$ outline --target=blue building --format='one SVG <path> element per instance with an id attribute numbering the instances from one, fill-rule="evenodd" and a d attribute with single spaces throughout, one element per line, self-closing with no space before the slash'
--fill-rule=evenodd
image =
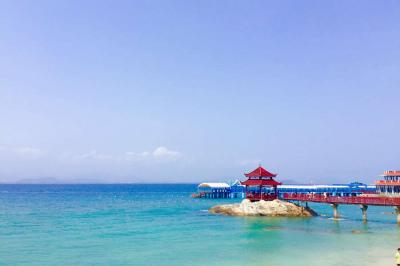
<path id="1" fill-rule="evenodd" d="M 198 192 L 197 194 L 193 194 L 192 197 L 197 198 L 230 198 L 231 192 L 231 186 L 226 183 L 202 183 L 198 185 Z"/>
<path id="2" fill-rule="evenodd" d="M 243 186 L 239 180 L 235 180 L 230 186 L 230 198 L 245 198 L 246 188 L 244 185 Z"/>
<path id="3" fill-rule="evenodd" d="M 365 193 L 376 193 L 376 185 L 369 185 L 357 182 L 355 182 L 348 184 L 316 185 L 277 185 L 278 198 L 282 198 L 282 194 L 286 193 L 307 194 L 323 194 L 327 196 L 356 196 Z M 238 180 L 237 180 L 230 184 L 224 183 L 201 183 L 198 187 L 198 193 L 192 195 L 193 197 L 208 198 L 237 198 L 241 199 L 246 197 L 246 187 Z M 262 191 L 266 193 L 270 192 L 271 187 L 264 187 Z"/>
<path id="4" fill-rule="evenodd" d="M 305 193 L 322 194 L 334 196 L 355 196 L 359 195 L 363 193 L 375 193 L 376 189 L 375 185 L 367 185 L 362 183 L 356 182 L 352 182 L 354 183 L 346 184 L 320 185 L 282 185 L 278 186 L 278 192 L 280 195 L 284 193 L 296 193 L 298 194 Z"/>

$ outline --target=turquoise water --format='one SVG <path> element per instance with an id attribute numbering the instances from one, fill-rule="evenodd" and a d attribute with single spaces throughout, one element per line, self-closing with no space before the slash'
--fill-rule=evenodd
<path id="1" fill-rule="evenodd" d="M 217 200 L 193 199 L 189 196 L 196 189 L 196 185 L 0 185 L 0 265 L 265 265 L 269 266 L 304 265 L 395 265 L 393 257 L 395 250 L 400 244 L 400 229 L 396 224 L 392 208 L 370 207 L 368 213 L 370 220 L 366 225 L 361 222 L 361 212 L 357 206 L 340 206 L 339 210 L 345 219 L 338 221 L 330 220 L 331 210 L 329 206 L 316 204 L 311 206 L 323 216 L 311 218 L 259 218 L 231 217 L 208 214 L 207 209 L 214 205 L 235 200 Z"/>

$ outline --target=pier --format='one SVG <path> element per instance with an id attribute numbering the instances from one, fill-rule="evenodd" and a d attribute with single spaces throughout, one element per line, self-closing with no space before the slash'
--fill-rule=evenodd
<path id="1" fill-rule="evenodd" d="M 395 207 L 397 217 L 397 221 L 400 225 L 400 197 L 388 196 L 373 194 L 365 194 L 357 196 L 334 196 L 315 194 L 303 194 L 289 193 L 285 193 L 281 195 L 282 200 L 292 201 L 307 202 L 324 203 L 332 205 L 333 211 L 333 215 L 335 219 L 340 217 L 338 209 L 339 205 L 359 205 L 362 212 L 363 221 L 367 221 L 367 210 L 369 205 L 376 206 L 391 206 Z"/>
<path id="2" fill-rule="evenodd" d="M 246 175 L 249 179 L 241 183 L 246 186 L 246 198 L 252 201 L 261 200 L 272 200 L 276 197 L 288 201 L 306 202 L 306 206 L 310 202 L 330 204 L 333 211 L 333 218 L 340 218 L 339 205 L 359 205 L 362 215 L 363 222 L 367 222 L 367 214 L 368 206 L 394 206 L 397 217 L 397 222 L 400 226 L 400 171 L 393 170 L 382 173 L 383 180 L 376 181 L 375 186 L 370 186 L 358 182 L 354 182 L 347 185 L 340 184 L 334 185 L 283 185 L 273 179 L 276 175 L 267 171 L 261 167 Z M 259 190 L 249 189 L 250 186 L 259 187 Z M 270 187 L 267 189 L 263 189 L 264 186 Z"/>
<path id="3" fill-rule="evenodd" d="M 284 185 L 274 179 L 277 175 L 266 170 L 261 165 L 253 171 L 245 174 L 247 180 L 243 181 L 237 181 L 230 185 L 226 183 L 201 183 L 198 187 L 198 193 L 192 195 L 192 197 L 207 198 L 241 198 L 245 197 L 252 202 L 261 200 L 270 201 L 278 199 L 308 203 L 309 202 L 329 204 L 332 208 L 334 218 L 340 218 L 339 205 L 359 205 L 361 212 L 363 221 L 367 222 L 367 214 L 368 206 L 391 206 L 395 208 L 395 212 L 397 216 L 397 222 L 400 226 L 400 171 L 393 170 L 382 173 L 383 180 L 376 181 L 374 185 L 369 185 L 357 182 L 346 184 L 320 185 Z"/>
<path id="4" fill-rule="evenodd" d="M 198 187 L 198 193 L 193 194 L 192 197 L 195 198 L 209 198 L 213 199 L 220 198 L 230 198 L 231 196 L 231 186 L 226 183 L 201 183 Z"/>

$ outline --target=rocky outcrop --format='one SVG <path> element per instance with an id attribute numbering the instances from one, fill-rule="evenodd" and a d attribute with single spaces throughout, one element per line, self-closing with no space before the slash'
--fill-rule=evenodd
<path id="1" fill-rule="evenodd" d="M 233 204 L 218 205 L 213 207 L 209 210 L 210 213 L 219 214 L 231 215 L 236 216 L 259 216 L 282 217 L 306 217 L 315 216 L 316 214 L 313 210 L 307 207 L 302 207 L 289 202 L 278 200 L 268 201 L 260 200 L 262 201 L 252 202 L 248 199 L 244 199 L 241 203 Z"/>

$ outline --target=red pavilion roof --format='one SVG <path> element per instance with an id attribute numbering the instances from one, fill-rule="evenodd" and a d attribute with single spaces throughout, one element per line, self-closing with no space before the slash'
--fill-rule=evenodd
<path id="1" fill-rule="evenodd" d="M 253 171 L 244 175 L 247 177 L 276 177 L 276 174 L 274 174 L 270 172 L 263 168 L 264 167 L 259 166 L 258 168 Z"/>
<path id="2" fill-rule="evenodd" d="M 278 182 L 271 178 L 272 179 L 249 179 L 240 183 L 243 185 L 248 186 L 275 186 L 283 184 L 279 182 Z"/>

